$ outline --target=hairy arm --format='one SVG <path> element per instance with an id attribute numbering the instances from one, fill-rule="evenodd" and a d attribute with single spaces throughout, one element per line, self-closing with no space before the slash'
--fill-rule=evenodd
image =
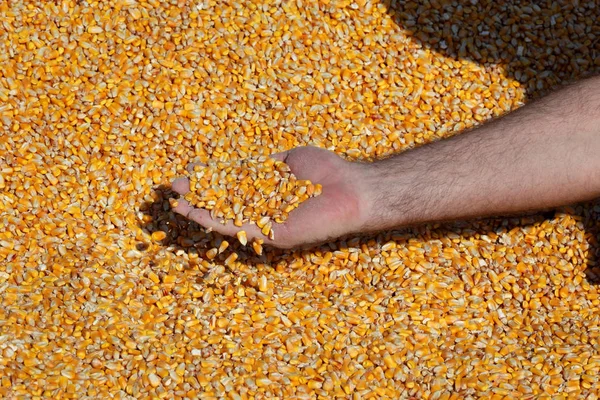
<path id="1" fill-rule="evenodd" d="M 450 220 L 511 213 L 552 207 L 600 197 L 600 77 L 594 77 L 566 87 L 503 117 L 464 134 L 410 151 L 370 164 L 364 164 L 361 171 L 361 181 L 365 188 L 363 197 L 363 230 L 378 230 L 431 221 Z"/>
<path id="2" fill-rule="evenodd" d="M 213 220 L 207 210 L 195 209 L 182 199 L 174 210 L 210 229 L 232 236 L 244 229 L 250 238 L 263 238 L 266 244 L 287 248 L 331 240 L 346 234 L 389 229 L 411 224 L 505 214 L 552 207 L 600 197 L 600 77 L 595 77 L 564 88 L 503 117 L 463 134 L 372 163 L 349 162 L 328 151 L 311 147 L 300 147 L 274 156 L 285 160 L 298 178 L 311 180 L 323 186 L 323 194 L 305 202 L 292 212 L 285 223 L 274 226 L 275 240 L 267 240 L 254 225 L 238 227 Z M 179 178 L 172 185 L 176 191 L 184 195 L 190 188 L 186 178 Z"/>

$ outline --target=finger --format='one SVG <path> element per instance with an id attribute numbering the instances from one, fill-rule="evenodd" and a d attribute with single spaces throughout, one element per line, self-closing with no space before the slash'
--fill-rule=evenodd
<path id="1" fill-rule="evenodd" d="M 255 238 L 260 238 L 267 242 L 272 243 L 261 232 L 257 225 L 253 224 L 245 224 L 240 227 L 236 226 L 230 221 L 224 224 L 217 220 L 212 218 L 208 210 L 200 208 L 195 208 L 189 204 L 186 200 L 181 199 L 173 210 L 178 213 L 208 229 L 211 229 L 216 232 L 228 236 L 235 236 L 240 231 L 245 231 L 248 239 L 250 241 Z"/>
<path id="2" fill-rule="evenodd" d="M 190 205 L 188 201 L 182 198 L 178 199 L 177 200 L 177 205 L 171 209 L 173 210 L 173 211 L 186 217 L 194 207 Z"/>
<path id="3" fill-rule="evenodd" d="M 196 222 L 202 226 L 223 235 L 228 236 L 235 237 L 238 232 L 242 231 L 246 232 L 246 236 L 249 244 L 255 238 L 261 238 L 267 244 L 272 243 L 269 239 L 263 235 L 257 225 L 248 223 L 244 224 L 241 227 L 235 226 L 230 220 L 224 224 L 218 220 L 212 218 L 208 210 L 195 208 L 188 214 L 188 218 Z"/>
<path id="4" fill-rule="evenodd" d="M 190 189 L 190 184 L 188 179 L 186 178 L 176 178 L 172 183 L 172 188 L 173 190 L 181 195 L 185 195 Z"/>
<path id="5" fill-rule="evenodd" d="M 194 221 L 206 228 L 210 228 L 218 232 L 223 234 L 227 234 L 222 228 L 223 224 L 211 218 L 209 211 L 205 209 L 193 207 L 186 199 L 181 199 L 177 201 L 177 206 L 172 210 L 178 213 L 189 219 Z"/>
<path id="6" fill-rule="evenodd" d="M 272 154 L 270 157 L 276 159 L 276 160 L 284 162 L 291 150 L 287 150 L 289 151 L 285 151 L 277 153 Z"/>
<path id="7" fill-rule="evenodd" d="M 172 210 L 178 213 L 189 219 L 198 223 L 204 227 L 209 228 L 219 233 L 228 235 L 233 233 L 234 234 L 236 233 L 229 230 L 223 230 L 224 225 L 217 221 L 211 218 L 209 211 L 205 209 L 193 207 L 189 202 L 184 199 L 180 199 L 177 204 L 177 206 Z"/>

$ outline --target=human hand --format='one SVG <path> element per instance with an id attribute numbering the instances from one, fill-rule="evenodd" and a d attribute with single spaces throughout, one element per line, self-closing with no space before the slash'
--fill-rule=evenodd
<path id="1" fill-rule="evenodd" d="M 274 154 L 273 157 L 287 164 L 298 179 L 309 180 L 322 185 L 322 194 L 305 201 L 292 211 L 284 223 L 273 225 L 274 240 L 270 240 L 261 233 L 257 225 L 248 223 L 239 228 L 230 221 L 223 225 L 219 220 L 212 219 L 208 210 L 193 207 L 183 199 L 179 199 L 174 211 L 204 226 L 224 235 L 233 236 L 241 230 L 245 231 L 249 242 L 255 238 L 263 239 L 266 244 L 281 248 L 289 248 L 331 240 L 343 235 L 360 231 L 363 227 L 366 207 L 361 176 L 362 172 L 361 163 L 348 162 L 330 151 L 314 147 L 299 147 L 282 153 Z M 177 178 L 172 185 L 173 190 L 184 196 L 189 190 L 189 180 L 185 178 Z"/>

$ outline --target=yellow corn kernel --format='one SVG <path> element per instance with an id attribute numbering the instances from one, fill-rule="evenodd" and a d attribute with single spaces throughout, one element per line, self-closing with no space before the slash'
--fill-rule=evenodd
<path id="1" fill-rule="evenodd" d="M 247 236 L 245 231 L 238 231 L 236 234 L 236 236 L 239 242 L 244 246 L 246 246 L 247 242 Z"/>
<path id="2" fill-rule="evenodd" d="M 263 241 L 262 239 L 255 238 L 252 243 L 253 250 L 259 255 L 262 255 L 263 251 L 262 245 Z"/>
<path id="3" fill-rule="evenodd" d="M 228 242 L 224 240 L 220 245 L 218 249 L 218 252 L 219 254 L 226 250 L 228 248 L 229 244 Z"/>
<path id="4" fill-rule="evenodd" d="M 151 236 L 153 241 L 161 241 L 165 239 L 167 235 L 166 232 L 162 231 L 154 231 Z"/>

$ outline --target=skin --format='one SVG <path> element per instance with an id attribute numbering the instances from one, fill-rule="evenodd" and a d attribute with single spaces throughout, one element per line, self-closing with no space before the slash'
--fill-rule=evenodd
<path id="1" fill-rule="evenodd" d="M 286 223 L 274 225 L 275 241 L 266 240 L 254 224 L 238 228 L 230 224 L 224 225 L 210 218 L 208 211 L 191 208 L 184 200 L 174 210 L 207 227 L 226 235 L 234 235 L 240 229 L 246 230 L 249 238 L 258 237 L 265 239 L 264 243 L 283 248 L 288 248 L 331 240 L 347 234 L 378 231 L 427 222 L 453 220 L 514 213 L 554 207 L 600 197 L 600 77 L 594 77 L 566 87 L 505 116 L 463 134 L 371 163 L 349 162 L 328 151 L 312 147 L 300 147 L 273 156 L 287 163 L 299 179 L 308 179 L 323 186 L 322 195 L 306 201 L 290 214 Z M 187 179 L 180 178 L 173 182 L 173 189 L 182 195 L 190 189 Z"/>
<path id="2" fill-rule="evenodd" d="M 286 152 L 276 154 L 271 157 L 286 162 L 298 179 L 307 179 L 322 185 L 322 194 L 306 201 L 289 214 L 287 221 L 283 224 L 274 224 L 275 240 L 270 240 L 262 234 L 255 224 L 245 224 L 241 227 L 236 227 L 231 222 L 224 224 L 211 218 L 209 211 L 192 207 L 183 199 L 179 200 L 175 211 L 197 222 L 203 226 L 225 235 L 234 236 L 240 230 L 247 232 L 248 242 L 257 237 L 264 240 L 265 244 L 283 248 L 290 248 L 302 245 L 332 240 L 349 232 L 356 232 L 360 230 L 365 216 L 362 214 L 366 208 L 359 192 L 367 188 L 357 176 L 362 174 L 362 164 L 349 162 L 329 151 L 314 147 L 298 147 Z M 189 191 L 189 182 L 187 178 L 178 178 L 172 184 L 173 190 L 183 195 Z"/>

